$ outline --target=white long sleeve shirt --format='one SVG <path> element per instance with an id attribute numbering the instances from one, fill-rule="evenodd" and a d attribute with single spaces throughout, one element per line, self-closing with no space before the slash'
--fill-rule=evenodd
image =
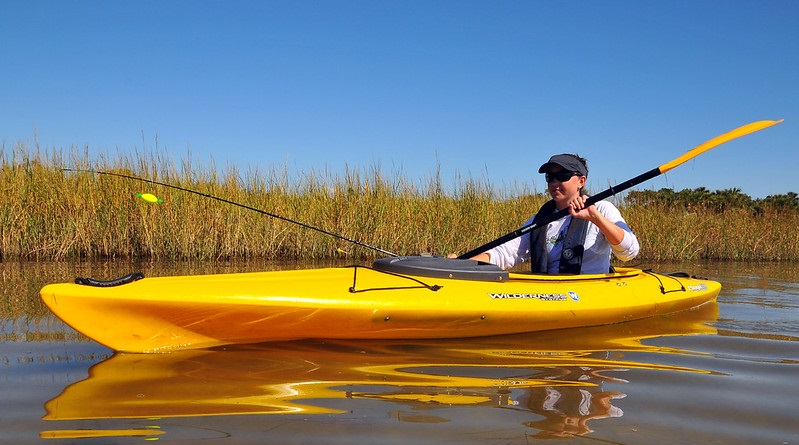
<path id="1" fill-rule="evenodd" d="M 623 261 L 628 261 L 636 257 L 640 248 L 637 238 L 628 226 L 617 208 L 610 201 L 600 201 L 595 204 L 596 209 L 608 219 L 624 230 L 624 237 L 619 245 L 611 245 L 596 225 L 589 223 L 584 244 L 585 248 L 582 261 L 581 274 L 607 273 L 610 268 L 610 259 L 611 253 Z M 504 269 L 509 269 L 520 263 L 529 261 L 531 256 L 530 235 L 526 234 L 487 251 L 490 256 L 490 262 Z M 559 264 L 562 251 L 562 241 L 572 217 L 570 215 L 535 230 L 546 230 L 548 261 L 548 273 L 556 275 L 559 271 Z M 531 224 L 535 214 L 523 224 Z"/>

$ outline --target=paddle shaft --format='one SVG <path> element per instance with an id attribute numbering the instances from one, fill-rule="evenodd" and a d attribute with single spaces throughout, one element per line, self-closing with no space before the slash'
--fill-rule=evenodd
<path id="1" fill-rule="evenodd" d="M 491 249 L 555 221 L 570 214 L 568 207 L 541 218 L 535 222 L 520 228 L 458 257 L 461 259 L 467 259 Z M 661 174 L 658 167 L 618 185 L 591 196 L 586 200 L 585 205 L 587 207 L 594 204 L 599 201 L 606 199 L 622 191 L 644 182 Z"/>
<path id="2" fill-rule="evenodd" d="M 316 231 L 350 243 L 371 249 L 390 256 L 396 257 L 398 255 L 383 249 L 363 243 L 329 231 L 257 208 L 205 193 L 171 184 L 126 174 L 96 170 L 89 170 L 62 168 L 61 171 L 87 173 L 112 176 L 139 181 L 147 183 L 166 187 L 194 194 L 253 211 L 263 215 L 298 225 L 302 227 Z"/>
<path id="3" fill-rule="evenodd" d="M 660 166 L 592 196 L 586 200 L 585 205 L 587 207 L 662 174 L 712 148 L 734 139 L 780 123 L 783 119 L 776 121 L 767 120 L 754 122 L 737 128 L 714 138 L 692 149 L 681 156 Z M 484 252 L 546 225 L 570 214 L 568 207 L 541 218 L 537 221 L 527 225 L 463 254 L 457 258 L 461 259 L 467 259 Z"/>

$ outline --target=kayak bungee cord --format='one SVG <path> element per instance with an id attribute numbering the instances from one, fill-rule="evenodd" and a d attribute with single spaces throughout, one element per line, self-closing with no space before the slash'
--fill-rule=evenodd
<path id="1" fill-rule="evenodd" d="M 394 257 L 400 256 L 391 252 L 317 227 L 260 209 L 209 194 L 167 183 L 125 174 L 98 170 L 62 168 L 60 169 L 65 172 L 86 173 L 113 176 L 127 179 L 140 181 L 145 183 L 162 186 L 194 194 L 253 211 L 263 215 L 298 225 L 333 237 L 347 242 L 371 249 L 384 254 Z M 139 194 L 140 197 L 150 202 L 161 202 L 153 194 Z"/>
<path id="2" fill-rule="evenodd" d="M 433 291 L 439 291 L 443 286 L 434 284 L 433 285 L 429 285 L 418 279 L 411 276 L 401 274 L 377 269 L 372 267 L 353 265 L 348 267 L 353 267 L 353 283 L 349 290 L 350 293 L 358 293 L 370 291 L 400 290 L 413 289 L 427 289 Z M 358 268 L 362 268 L 380 273 L 410 280 L 419 284 L 419 286 L 382 287 L 378 288 L 356 289 L 357 281 L 357 274 Z"/>
<path id="3" fill-rule="evenodd" d="M 783 119 L 775 121 L 771 120 L 757 121 L 744 125 L 714 138 L 690 150 L 681 156 L 673 160 L 609 189 L 589 197 L 585 203 L 585 208 L 600 201 L 664 173 L 717 146 L 743 136 L 772 126 L 781 123 Z M 456 258 L 460 259 L 467 259 L 491 249 L 562 218 L 569 215 L 569 208 L 565 208 L 537 221 L 527 225 L 461 255 Z"/>

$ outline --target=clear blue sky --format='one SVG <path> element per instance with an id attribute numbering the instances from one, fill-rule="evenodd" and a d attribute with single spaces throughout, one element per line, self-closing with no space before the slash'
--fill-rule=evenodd
<path id="1" fill-rule="evenodd" d="M 524 182 L 540 191 L 546 187 L 536 168 L 555 152 L 577 152 L 590 159 L 589 185 L 596 191 L 658 166 L 713 137 L 751 121 L 785 118 L 782 124 L 721 146 L 638 188 L 737 188 L 754 197 L 799 191 L 795 180 L 799 159 L 799 0 L 553 1 L 375 1 L 68 1 L 6 0 L 0 14 L 0 139 L 6 151 L 19 142 L 63 149 L 88 147 L 92 153 L 131 152 L 158 146 L 180 159 L 190 150 L 194 159 L 265 168 L 285 165 L 292 171 L 343 171 L 344 166 L 367 169 L 376 166 L 423 182 L 439 168 L 445 182 L 460 177 L 485 178 L 498 187 Z"/>

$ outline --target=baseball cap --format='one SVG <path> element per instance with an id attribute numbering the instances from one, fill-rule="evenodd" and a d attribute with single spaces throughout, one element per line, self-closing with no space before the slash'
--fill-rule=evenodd
<path id="1" fill-rule="evenodd" d="M 571 154 L 559 154 L 551 157 L 548 162 L 541 165 L 538 171 L 540 173 L 545 173 L 551 165 L 557 165 L 563 168 L 564 170 L 577 172 L 583 176 L 587 176 L 588 172 L 587 166 L 576 156 Z"/>

